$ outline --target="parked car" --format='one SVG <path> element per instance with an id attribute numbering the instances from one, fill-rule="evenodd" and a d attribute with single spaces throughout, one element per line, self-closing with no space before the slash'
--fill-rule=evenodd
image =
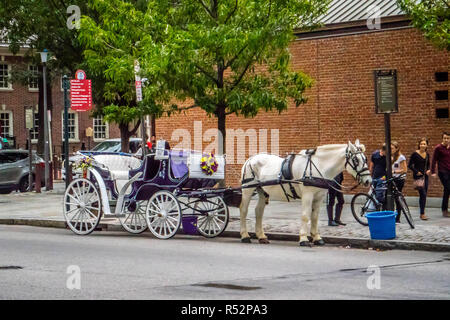
<path id="1" fill-rule="evenodd" d="M 11 149 L 5 150 L 1 149 L 0 152 L 0 194 L 6 194 L 16 190 L 23 192 L 27 192 L 29 185 L 29 176 L 30 170 L 29 165 L 28 150 L 17 150 Z M 33 161 L 32 170 L 33 180 L 34 182 L 36 165 L 44 166 L 45 163 L 43 159 L 38 156 L 34 150 L 32 156 L 32 163 Z M 45 180 L 42 176 L 41 185 L 44 185 Z"/>
<path id="2" fill-rule="evenodd" d="M 121 140 L 122 139 L 118 138 L 106 140 L 98 144 L 91 150 L 81 150 L 76 152 L 73 156 L 69 157 L 70 166 L 81 159 L 85 156 L 91 156 L 103 154 L 113 154 L 120 155 L 133 156 L 139 149 L 141 145 L 142 139 L 140 138 L 130 138 L 129 145 L 129 153 L 121 152 Z M 83 173 L 79 170 L 73 170 L 73 176 L 76 177 L 80 176 Z M 65 181 L 65 164 L 63 160 L 62 167 L 62 177 Z"/>

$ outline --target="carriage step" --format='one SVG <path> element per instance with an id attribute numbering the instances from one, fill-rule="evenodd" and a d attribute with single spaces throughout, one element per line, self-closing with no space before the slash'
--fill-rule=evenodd
<path id="1" fill-rule="evenodd" d="M 122 218 L 126 216 L 126 214 L 104 214 L 104 216 L 103 216 L 105 219 L 110 218 Z"/>

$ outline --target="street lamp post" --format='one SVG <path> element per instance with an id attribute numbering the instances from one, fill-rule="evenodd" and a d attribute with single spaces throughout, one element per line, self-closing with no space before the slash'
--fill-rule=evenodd
<path id="1" fill-rule="evenodd" d="M 48 126 L 48 122 L 47 99 L 47 94 L 46 71 L 46 66 L 48 54 L 48 50 L 44 48 L 43 52 L 40 52 L 41 57 L 41 61 L 43 64 L 43 87 L 44 93 L 43 91 L 44 109 L 44 149 L 45 171 L 45 186 L 47 192 L 49 189 L 49 142 L 48 135 L 49 137 Z"/>

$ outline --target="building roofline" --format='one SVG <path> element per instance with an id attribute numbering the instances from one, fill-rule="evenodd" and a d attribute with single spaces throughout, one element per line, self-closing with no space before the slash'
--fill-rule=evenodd
<path id="1" fill-rule="evenodd" d="M 380 21 L 380 29 L 369 29 L 367 25 L 367 20 L 350 21 L 324 25 L 323 27 L 310 31 L 297 29 L 293 32 L 297 40 L 341 36 L 358 33 L 367 33 L 385 31 L 402 28 L 410 28 L 411 19 L 405 15 L 382 17 Z"/>

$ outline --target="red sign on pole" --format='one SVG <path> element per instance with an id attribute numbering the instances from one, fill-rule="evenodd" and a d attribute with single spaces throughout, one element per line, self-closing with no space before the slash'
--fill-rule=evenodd
<path id="1" fill-rule="evenodd" d="M 140 81 L 135 81 L 136 91 L 136 100 L 139 101 L 137 102 L 142 101 L 142 82 Z"/>
<path id="2" fill-rule="evenodd" d="M 92 109 L 92 93 L 91 80 L 70 80 L 71 87 L 70 94 L 71 105 L 71 109 L 75 111 L 88 111 Z"/>

